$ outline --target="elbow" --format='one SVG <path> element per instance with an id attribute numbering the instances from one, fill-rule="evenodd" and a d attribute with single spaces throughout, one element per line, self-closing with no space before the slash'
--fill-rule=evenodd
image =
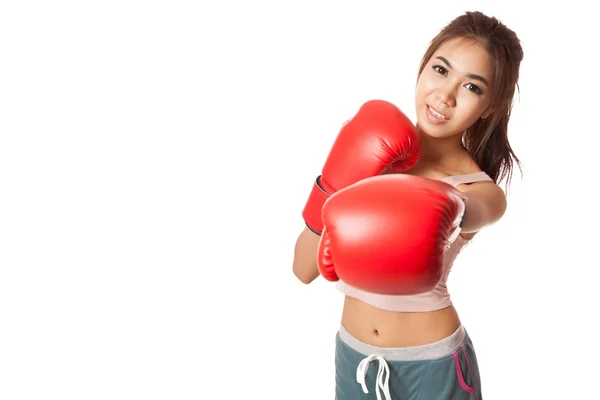
<path id="1" fill-rule="evenodd" d="M 302 283 L 306 285 L 310 284 L 311 283 L 320 275 L 318 274 L 312 274 L 307 272 L 305 268 L 298 268 L 296 264 L 294 264 L 293 268 L 293 272 L 296 278 Z"/>

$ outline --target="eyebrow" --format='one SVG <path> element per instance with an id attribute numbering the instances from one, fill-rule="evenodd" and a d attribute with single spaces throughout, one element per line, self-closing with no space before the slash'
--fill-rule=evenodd
<path id="1" fill-rule="evenodd" d="M 489 84 L 487 80 L 483 77 L 479 75 L 470 73 L 467 76 L 472 79 L 478 80 L 482 82 L 487 86 L 489 86 Z M 441 60 L 442 61 L 450 68 L 452 68 L 452 66 L 449 61 L 445 58 L 441 56 L 437 56 L 436 58 Z"/>

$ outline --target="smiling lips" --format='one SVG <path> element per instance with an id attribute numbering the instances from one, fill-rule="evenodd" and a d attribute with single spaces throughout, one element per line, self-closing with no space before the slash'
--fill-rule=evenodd
<path id="1" fill-rule="evenodd" d="M 443 124 L 447 122 L 449 120 L 444 115 L 438 112 L 428 105 L 426 108 L 426 113 L 429 121 L 434 124 Z"/>

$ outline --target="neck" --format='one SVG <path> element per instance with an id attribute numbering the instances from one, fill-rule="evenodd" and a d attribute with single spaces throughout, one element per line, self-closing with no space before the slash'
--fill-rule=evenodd
<path id="1" fill-rule="evenodd" d="M 421 160 L 429 162 L 434 162 L 438 164 L 443 164 L 448 161 L 455 160 L 457 157 L 461 157 L 465 151 L 462 141 L 462 134 L 444 138 L 437 138 L 426 135 L 417 127 L 421 140 Z"/>

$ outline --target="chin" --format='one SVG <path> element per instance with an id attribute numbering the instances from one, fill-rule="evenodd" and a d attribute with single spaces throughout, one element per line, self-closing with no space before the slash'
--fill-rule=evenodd
<path id="1" fill-rule="evenodd" d="M 443 139 L 453 137 L 460 134 L 462 134 L 454 131 L 450 131 L 446 129 L 440 129 L 432 128 L 425 126 L 419 126 L 419 127 L 421 134 L 429 137 L 439 139 Z"/>
<path id="2" fill-rule="evenodd" d="M 434 138 L 442 138 L 447 137 L 452 135 L 446 127 L 431 126 L 425 122 L 425 123 L 418 121 L 417 124 L 419 132 L 423 135 Z"/>
<path id="3" fill-rule="evenodd" d="M 421 134 L 432 138 L 440 139 L 452 136 L 453 135 L 441 132 L 434 131 L 436 130 L 421 129 Z"/>
<path id="4" fill-rule="evenodd" d="M 442 126 L 429 124 L 426 120 L 423 123 L 419 118 L 417 123 L 418 129 L 421 134 L 432 138 L 436 138 L 441 139 L 455 136 L 460 133 L 461 135 L 463 131 L 459 132 L 446 125 Z"/>

